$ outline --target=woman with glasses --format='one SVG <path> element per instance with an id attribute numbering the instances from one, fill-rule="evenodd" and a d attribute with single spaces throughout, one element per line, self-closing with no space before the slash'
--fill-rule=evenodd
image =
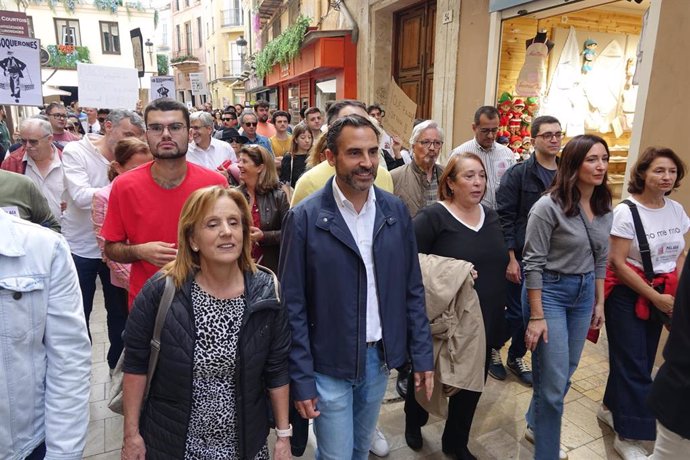
<path id="1" fill-rule="evenodd" d="M 650 280 L 647 275 L 631 207 L 625 202 L 617 205 L 613 212 L 613 223 L 610 240 L 609 269 L 606 282 L 607 297 L 605 307 L 607 336 L 609 344 L 609 375 L 602 405 L 597 416 L 615 431 L 614 448 L 624 459 L 647 457 L 647 451 L 640 441 L 657 439 L 657 429 L 655 417 L 647 404 L 652 385 L 652 372 L 663 323 L 670 324 L 678 276 L 677 271 L 684 263 L 685 235 L 690 228 L 690 221 L 681 204 L 666 197 L 678 188 L 685 173 L 685 165 L 672 149 L 649 147 L 640 155 L 631 171 L 628 187 L 629 196 L 627 200 L 635 206 L 649 248 Z"/>
<path id="2" fill-rule="evenodd" d="M 444 453 L 454 455 L 461 460 L 475 460 L 468 447 L 469 435 L 488 369 L 490 340 L 499 334 L 501 328 L 506 297 L 507 281 L 504 276 L 508 257 L 497 213 L 480 203 L 486 192 L 486 172 L 483 163 L 476 154 L 465 152 L 452 156 L 438 181 L 438 201 L 420 210 L 413 219 L 419 253 L 467 261 L 474 266 L 476 277 L 474 287 L 479 300 L 483 330 L 479 331 L 480 324 L 473 330 L 464 331 L 472 343 L 480 343 L 480 351 L 471 362 L 457 362 L 454 366 L 463 368 L 457 374 L 470 375 L 448 400 L 448 413 L 442 437 L 442 449 Z M 421 448 L 423 443 L 421 428 L 427 421 L 428 414 L 415 399 L 414 381 L 410 376 L 405 403 L 405 438 L 409 447 L 416 450 Z M 429 283 L 425 281 L 425 288 L 429 290 Z M 439 368 L 438 357 L 434 367 Z M 456 320 L 454 327 L 461 328 Z"/>
<path id="3" fill-rule="evenodd" d="M 251 215 L 246 201 L 238 190 L 213 186 L 194 191 L 185 202 L 179 219 L 177 257 L 148 281 L 136 298 L 126 328 L 123 390 L 124 422 L 123 459 L 243 459 L 268 460 L 269 402 L 275 422 L 274 460 L 290 459 L 290 438 L 292 430 L 288 420 L 289 390 L 288 359 L 290 335 L 287 317 L 278 297 L 278 281 L 273 273 L 255 265 L 251 258 Z M 160 355 L 147 399 L 145 393 L 152 335 L 158 309 L 168 279 L 174 283 L 174 295 L 160 335 Z"/>
<path id="4" fill-rule="evenodd" d="M 280 185 L 273 157 L 265 148 L 257 145 L 244 145 L 239 152 L 239 166 L 241 184 L 239 189 L 247 199 L 250 207 L 252 220 L 251 237 L 253 243 L 252 256 L 255 261 L 273 271 L 277 271 L 280 248 L 281 230 L 282 222 L 289 209 L 289 202 L 287 196 Z"/>
<path id="5" fill-rule="evenodd" d="M 592 135 L 581 135 L 573 138 L 564 147 L 557 173 L 553 184 L 531 209 L 527 224 L 523 260 L 525 278 L 522 299 L 526 325 L 525 344 L 532 351 L 533 379 L 533 396 L 526 417 L 527 423 L 526 440 L 535 443 L 535 460 L 551 460 L 568 457 L 560 448 L 561 421 L 565 396 L 568 390 L 570 379 L 577 367 L 589 328 L 601 329 L 604 319 L 604 283 L 608 250 L 608 237 L 612 226 L 611 193 L 607 185 L 608 146 L 602 138 Z"/>
<path id="6" fill-rule="evenodd" d="M 297 181 L 306 170 L 306 163 L 308 158 L 308 154 L 313 144 L 313 138 L 310 129 L 304 124 L 300 123 L 294 128 L 291 140 L 290 152 L 283 156 L 280 171 L 280 182 L 287 184 L 294 188 Z"/>

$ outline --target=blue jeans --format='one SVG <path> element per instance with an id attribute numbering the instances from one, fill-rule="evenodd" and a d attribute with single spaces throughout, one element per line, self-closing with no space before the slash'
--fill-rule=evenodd
<path id="1" fill-rule="evenodd" d="M 552 460 L 558 458 L 560 445 L 561 421 L 565 396 L 569 388 L 570 379 L 577 367 L 591 321 L 595 296 L 594 273 L 568 275 L 545 271 L 543 275 L 542 303 L 548 329 L 548 344 L 541 339 L 532 355 L 533 375 L 533 395 L 526 417 L 527 424 L 533 429 L 535 440 L 535 460 Z M 527 289 L 523 289 L 523 309 L 526 324 L 530 314 L 530 309 L 527 297 Z"/>
<path id="2" fill-rule="evenodd" d="M 112 285 L 110 278 L 110 271 L 106 264 L 100 259 L 85 258 L 72 254 L 78 275 L 79 282 L 82 295 L 86 322 L 90 337 L 89 321 L 96 289 L 96 277 L 100 278 L 103 290 L 104 300 L 107 317 L 107 326 L 110 345 L 107 355 L 108 366 L 114 370 L 123 348 L 123 341 L 122 337 L 128 314 L 128 295 L 126 290 Z"/>
<path id="3" fill-rule="evenodd" d="M 389 371 L 381 358 L 378 346 L 367 347 L 365 375 L 356 380 L 339 379 L 315 372 L 318 399 L 317 408 L 321 413 L 314 421 L 313 426 L 317 441 L 316 460 L 368 460 L 370 446 L 387 384 Z"/>
<path id="4" fill-rule="evenodd" d="M 662 327 L 661 323 L 653 319 L 641 320 L 635 314 L 635 304 L 639 295 L 627 286 L 620 285 L 615 287 L 606 300 L 605 309 L 607 337 L 609 344 L 609 360 L 610 370 L 603 402 L 612 413 L 615 431 L 624 438 L 638 440 L 656 440 L 656 419 L 646 402 L 652 387 L 651 375 L 656 355 Z"/>
<path id="5" fill-rule="evenodd" d="M 521 260 L 517 260 L 520 265 L 522 283 L 518 284 L 508 281 L 507 284 L 507 302 L 505 315 L 507 336 L 511 338 L 511 344 L 508 351 L 508 358 L 511 360 L 524 357 L 527 351 L 524 338 L 525 334 L 525 324 L 523 320 L 522 303 L 522 287 L 524 284 L 524 273 L 522 273 L 523 266 Z"/>

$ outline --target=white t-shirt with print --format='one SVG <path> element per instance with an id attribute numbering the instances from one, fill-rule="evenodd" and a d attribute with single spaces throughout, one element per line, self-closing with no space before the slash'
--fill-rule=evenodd
<path id="1" fill-rule="evenodd" d="M 690 220 L 680 203 L 665 197 L 665 204 L 662 208 L 656 209 L 645 207 L 630 196 L 628 199 L 636 205 L 648 240 L 653 267 L 656 274 L 670 273 L 675 270 L 678 257 L 683 252 L 685 244 L 683 235 L 690 229 Z M 621 203 L 614 208 L 613 215 L 613 222 L 611 235 L 633 241 L 626 261 L 643 270 L 639 248 L 631 212 L 628 205 Z"/>

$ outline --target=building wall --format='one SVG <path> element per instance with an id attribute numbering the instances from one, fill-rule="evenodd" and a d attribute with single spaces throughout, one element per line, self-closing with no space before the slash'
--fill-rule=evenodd
<path id="1" fill-rule="evenodd" d="M 214 108 L 221 108 L 228 104 L 243 101 L 244 90 L 242 85 L 238 87 L 232 85 L 241 73 L 240 57 L 234 45 L 239 36 L 244 34 L 243 14 L 239 14 L 240 21 L 234 21 L 234 16 L 223 13 L 236 3 L 223 0 L 205 4 L 204 27 L 208 28 L 205 33 L 207 37 L 206 44 L 208 86 L 212 104 Z"/>
<path id="2" fill-rule="evenodd" d="M 191 90 L 189 75 L 192 72 L 200 72 L 207 76 L 205 42 L 206 36 L 203 27 L 204 22 L 202 2 L 198 0 L 172 0 L 172 38 L 171 42 L 172 54 L 173 60 L 176 56 L 187 55 L 187 38 L 185 32 L 185 25 L 188 21 L 191 25 L 191 54 L 199 59 L 198 70 L 182 70 L 178 67 L 171 65 L 175 79 L 177 98 L 180 99 L 179 92 L 184 90 L 185 94 L 185 101 L 190 100 Z M 197 18 L 201 18 L 202 29 L 201 34 L 202 40 L 199 40 L 199 31 Z M 178 39 L 177 28 L 178 24 L 180 29 L 180 38 L 178 47 Z M 198 106 L 200 101 L 197 96 L 195 101 Z M 178 2 L 180 10 L 176 9 Z M 189 6 L 184 3 L 187 1 Z"/>

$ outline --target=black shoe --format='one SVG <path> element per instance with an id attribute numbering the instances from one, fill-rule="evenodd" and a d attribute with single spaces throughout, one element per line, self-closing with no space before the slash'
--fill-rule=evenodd
<path id="1" fill-rule="evenodd" d="M 405 426 L 405 439 L 408 446 L 413 450 L 420 450 L 423 446 L 423 440 L 421 432 L 421 427 Z"/>
<path id="2" fill-rule="evenodd" d="M 458 460 L 477 460 L 477 459 L 469 450 L 467 446 L 462 447 L 464 448 L 459 449 L 456 453 Z"/>
<path id="3" fill-rule="evenodd" d="M 507 376 L 506 368 L 503 365 L 499 350 L 491 349 L 491 361 L 489 367 L 489 375 L 498 380 L 505 380 Z"/>
<path id="4" fill-rule="evenodd" d="M 520 358 L 510 359 L 510 356 L 507 362 L 507 366 L 510 371 L 515 374 L 520 381 L 524 384 L 530 386 L 533 384 L 532 371 L 524 360 L 524 358 Z"/>
<path id="5" fill-rule="evenodd" d="M 396 391 L 401 398 L 405 400 L 407 393 L 408 378 L 410 373 L 410 366 L 403 369 L 399 369 L 396 382 Z"/>

